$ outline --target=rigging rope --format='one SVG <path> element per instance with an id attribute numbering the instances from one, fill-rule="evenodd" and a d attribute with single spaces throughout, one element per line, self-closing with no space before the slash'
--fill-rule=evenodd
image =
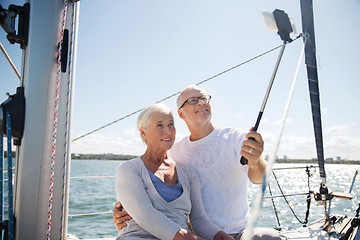
<path id="1" fill-rule="evenodd" d="M 55 97 L 55 103 L 53 119 L 52 138 L 51 158 L 50 179 L 49 195 L 48 210 L 47 233 L 47 239 L 50 240 L 51 230 L 51 223 L 53 195 L 54 178 L 56 145 L 58 115 L 59 101 L 60 82 L 61 70 L 61 60 L 62 46 L 64 33 L 66 16 L 67 12 L 67 0 L 64 0 L 64 6 L 60 37 L 60 42 L 58 51 L 57 66 L 56 92 Z"/>
<path id="2" fill-rule="evenodd" d="M 5 49 L 1 43 L 0 41 L 0 46 L 1 50 L 6 58 L 13 69 L 15 73 L 19 79 L 20 80 L 21 80 L 21 76 L 16 67 L 7 53 Z"/>
<path id="3" fill-rule="evenodd" d="M 260 187 L 260 190 L 255 199 L 254 206 L 246 228 L 249 230 L 244 232 L 244 239 L 246 240 L 251 239 L 255 222 L 258 219 L 264 194 L 266 190 L 266 187 L 269 181 L 270 172 L 272 171 L 272 167 L 275 161 L 279 146 L 282 135 L 286 121 L 290 105 L 294 91 L 298 74 L 300 69 L 302 59 L 304 54 L 305 44 L 303 44 L 298 62 L 297 68 L 295 73 L 293 81 L 288 98 L 284 111 L 277 139 L 275 143 L 272 155 L 267 164 L 262 183 Z"/>
<path id="4" fill-rule="evenodd" d="M 234 66 L 223 71 L 210 77 L 195 84 L 195 85 L 199 85 L 204 83 L 226 73 L 252 61 L 269 53 L 283 46 L 282 45 L 282 44 L 251 58 Z M 74 142 L 89 135 L 107 127 L 127 118 L 136 114 L 142 111 L 145 108 L 142 108 L 127 115 L 111 122 L 98 128 L 91 131 L 73 139 L 72 142 Z M 154 103 L 157 103 L 162 102 L 175 96 L 181 93 L 181 91 L 179 91 L 166 97 Z M 295 40 L 299 38 L 297 36 L 297 38 Z"/>
<path id="5" fill-rule="evenodd" d="M 78 3 L 75 2 L 73 5 L 72 10 L 71 24 L 69 53 L 68 70 L 67 84 L 66 107 L 66 114 L 64 144 L 64 151 L 62 173 L 62 177 L 63 181 L 62 187 L 61 216 L 61 223 L 63 223 L 64 216 L 67 219 L 67 209 L 68 201 L 66 198 L 68 198 L 67 192 L 68 190 L 68 178 L 67 174 L 69 169 L 69 157 L 68 153 L 69 143 L 69 130 L 70 126 L 69 125 L 71 117 L 71 107 L 73 88 L 74 62 L 72 61 L 74 52 L 76 46 L 74 31 L 77 31 L 75 23 L 77 22 Z M 61 224 L 60 231 L 60 235 L 62 239 L 66 233 L 63 228 L 63 224 Z"/>

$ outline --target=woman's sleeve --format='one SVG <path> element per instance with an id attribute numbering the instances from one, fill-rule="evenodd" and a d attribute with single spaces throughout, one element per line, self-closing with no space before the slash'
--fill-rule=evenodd
<path id="1" fill-rule="evenodd" d="M 159 211 L 154 208 L 147 194 L 141 177 L 135 168 L 123 164 L 117 167 L 115 188 L 118 201 L 120 201 L 123 206 L 136 223 L 147 232 L 160 239 L 173 239 L 176 234 L 181 227 L 172 221 Z"/>
<path id="2" fill-rule="evenodd" d="M 189 173 L 191 184 L 190 183 L 191 188 L 190 193 L 192 206 L 190 216 L 190 221 L 193 228 L 196 233 L 203 238 L 208 239 L 214 239 L 217 232 L 221 231 L 221 229 L 209 220 L 206 214 L 203 204 L 201 194 L 200 181 L 197 174 L 193 169 L 189 168 L 190 175 Z"/>

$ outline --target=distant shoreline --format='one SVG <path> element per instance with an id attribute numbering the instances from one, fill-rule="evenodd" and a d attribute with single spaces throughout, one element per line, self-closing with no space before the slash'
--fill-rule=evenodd
<path id="1" fill-rule="evenodd" d="M 71 155 L 71 159 L 74 160 L 124 160 L 129 160 L 137 157 L 139 157 L 135 155 L 109 154 L 80 154 L 72 153 Z"/>
<path id="2" fill-rule="evenodd" d="M 133 155 L 111 154 L 78 154 L 75 153 L 71 154 L 71 159 L 74 160 L 119 160 L 124 161 L 132 159 L 138 157 L 137 155 Z M 313 159 L 278 159 L 277 158 L 276 163 L 312 163 L 316 165 L 317 161 Z M 325 160 L 326 165 L 327 164 L 343 164 L 360 165 L 360 160 Z"/>

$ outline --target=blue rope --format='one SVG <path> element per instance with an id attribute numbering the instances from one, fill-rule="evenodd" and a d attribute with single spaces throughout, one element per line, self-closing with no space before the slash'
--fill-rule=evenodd
<path id="1" fill-rule="evenodd" d="M 8 198 L 9 204 L 9 208 L 8 212 L 9 216 L 8 225 L 8 239 L 10 240 L 14 239 L 14 224 L 13 203 L 13 198 L 12 177 L 12 156 L 11 129 L 11 118 L 10 113 L 6 112 L 6 124 L 7 142 L 7 146 L 8 152 L 7 150 L 8 170 L 8 193 L 9 197 Z"/>

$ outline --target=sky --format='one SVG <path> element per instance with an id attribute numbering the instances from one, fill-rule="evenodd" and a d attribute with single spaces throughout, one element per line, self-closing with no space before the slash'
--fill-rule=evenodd
<path id="1" fill-rule="evenodd" d="M 79 27 L 73 115 L 71 134 L 73 139 L 180 91 L 189 85 L 196 84 L 238 64 L 282 44 L 276 32 L 264 28 L 261 12 L 281 9 L 294 19 L 297 32 L 301 32 L 300 2 L 292 0 L 256 0 L 252 1 L 226 0 L 171 1 L 167 0 L 146 1 L 134 0 L 108 0 L 103 6 L 97 1 L 80 1 Z M 315 32 L 322 117 L 325 158 L 360 159 L 360 93 L 359 72 L 360 4 L 359 0 L 316 0 L 314 4 Z M 237 127 L 246 132 L 254 125 L 279 54 L 278 49 L 266 55 L 200 85 L 212 96 L 213 123 L 217 126 Z M 303 60 L 277 156 L 281 157 L 285 155 L 289 158 L 315 158 L 316 154 L 305 65 Z M 258 131 L 265 141 L 264 155 L 272 155 L 281 120 L 302 48 L 302 40 L 298 39 L 286 46 Z M 71 143 L 71 153 L 108 153 L 141 155 L 145 149 L 136 127 L 136 114 L 95 133 Z M 14 94 L 19 81 L 4 56 L 0 53 L 0 102 L 7 100 L 6 93 Z M 18 45 L 11 45 L 6 39 L 6 32 L 0 29 L 0 40 L 20 72 L 22 51 Z M 176 114 L 175 96 L 163 102 L 173 110 L 178 139 L 189 134 L 186 125 Z M 7 8 L 11 0 L 1 0 L 1 6 Z M 24 1 L 11 1 L 21 6 Z"/>

